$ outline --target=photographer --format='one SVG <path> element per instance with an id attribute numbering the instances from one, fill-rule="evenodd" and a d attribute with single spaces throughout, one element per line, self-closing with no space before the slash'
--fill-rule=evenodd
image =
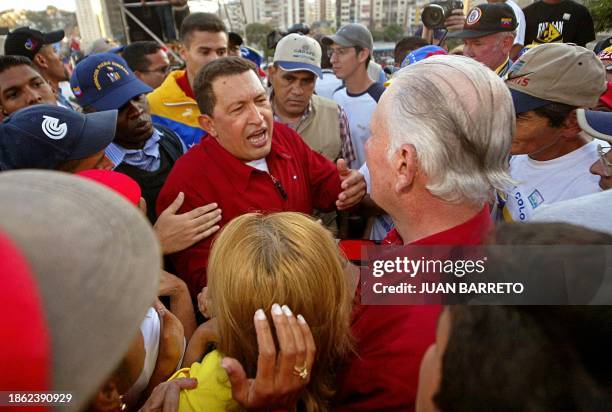
<path id="1" fill-rule="evenodd" d="M 435 1 L 425 7 L 422 13 L 423 27 L 421 37 L 429 43 L 438 45 L 443 41 L 444 37 L 441 39 L 434 38 L 434 33 L 436 29 L 444 29 L 450 32 L 462 30 L 466 19 L 463 10 L 463 4 L 459 1 L 448 0 L 446 1 Z M 441 11 L 438 12 L 439 8 L 434 6 L 439 6 L 444 9 L 442 17 L 438 15 Z M 428 12 L 428 9 L 435 12 L 434 13 Z M 428 15 L 430 16 L 428 20 Z"/>

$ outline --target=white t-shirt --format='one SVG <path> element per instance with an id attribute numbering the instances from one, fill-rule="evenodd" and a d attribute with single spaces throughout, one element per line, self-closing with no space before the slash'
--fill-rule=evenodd
<path id="1" fill-rule="evenodd" d="M 371 136 L 370 127 L 370 121 L 375 108 L 380 97 L 385 89 L 383 85 L 379 83 L 373 83 L 367 90 L 360 94 L 354 95 L 349 93 L 345 87 L 338 90 L 333 94 L 333 98 L 345 111 L 348 118 L 352 144 L 356 155 L 356 160 L 349 165 L 353 169 L 359 169 L 365 162 L 365 151 L 364 147 L 365 141 Z"/>
<path id="2" fill-rule="evenodd" d="M 532 221 L 549 222 L 563 222 L 582 226 L 594 230 L 612 234 L 612 190 L 606 190 L 601 192 L 579 197 L 574 199 L 559 202 L 549 205 L 545 205 L 534 213 Z"/>
<path id="3" fill-rule="evenodd" d="M 375 218 L 370 235 L 370 240 L 375 240 L 379 241 L 384 239 L 389 231 L 390 231 L 394 228 L 394 224 L 390 216 L 386 214 L 380 215 Z M 366 189 L 368 194 L 372 193 L 371 192 L 371 179 L 367 163 L 364 163 L 362 167 L 358 170 L 364 177 L 367 186 Z"/>
<path id="4" fill-rule="evenodd" d="M 323 69 L 322 72 L 323 77 L 321 79 L 317 79 L 315 85 L 315 90 L 316 94 L 322 97 L 333 99 L 333 95 L 334 91 L 342 87 L 343 84 L 341 80 L 336 77 L 332 69 Z"/>
<path id="5" fill-rule="evenodd" d="M 574 151 L 561 157 L 546 161 L 538 161 L 531 159 L 526 155 L 513 156 L 510 162 L 510 173 L 513 179 L 519 182 L 517 186 L 508 193 L 504 210 L 504 218 L 508 221 L 528 221 L 533 217 L 534 211 L 543 205 L 571 199 L 601 191 L 599 184 L 599 176 L 594 175 L 589 172 L 591 165 L 599 159 L 597 144 L 608 145 L 604 142 L 595 140 Z"/>
<path id="6" fill-rule="evenodd" d="M 514 40 L 514 44 L 524 45 L 525 37 L 526 22 L 524 14 L 521 8 L 512 0 L 506 0 L 506 4 L 512 7 L 518 23 L 516 31 L 516 35 Z"/>

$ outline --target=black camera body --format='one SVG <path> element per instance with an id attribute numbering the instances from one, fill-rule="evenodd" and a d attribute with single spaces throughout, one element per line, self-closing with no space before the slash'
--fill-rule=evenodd
<path id="1" fill-rule="evenodd" d="M 422 21 L 425 26 L 431 29 L 445 29 L 444 22 L 451 14 L 453 9 L 463 9 L 464 5 L 461 0 L 432 0 L 423 10 L 421 16 Z"/>

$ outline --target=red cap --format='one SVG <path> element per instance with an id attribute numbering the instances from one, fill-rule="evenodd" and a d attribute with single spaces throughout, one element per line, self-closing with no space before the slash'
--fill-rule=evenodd
<path id="1" fill-rule="evenodd" d="M 107 187 L 118 193 L 128 200 L 131 203 L 138 206 L 139 204 L 142 192 L 140 187 L 136 181 L 130 177 L 122 173 L 107 170 L 97 169 L 92 169 L 77 173 L 77 175 L 94 181 Z"/>
<path id="2" fill-rule="evenodd" d="M 20 250 L 15 245 L 4 233 L 0 232 L 0 272 L 2 276 L 2 287 L 0 287 L 0 299 L 3 303 L 4 312 L 0 319 L 0 391 L 45 391 L 50 389 L 51 366 L 50 353 L 50 340 L 41 299 L 27 261 Z M 42 411 L 51 409 L 46 407 L 32 408 L 32 410 Z"/>
<path id="3" fill-rule="evenodd" d="M 612 82 L 608 81 L 607 84 L 607 90 L 600 97 L 600 101 L 607 105 L 610 108 L 612 108 Z"/>

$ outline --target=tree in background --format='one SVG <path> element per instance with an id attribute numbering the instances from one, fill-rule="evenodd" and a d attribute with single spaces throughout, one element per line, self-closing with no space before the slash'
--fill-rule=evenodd
<path id="1" fill-rule="evenodd" d="M 404 33 L 404 28 L 401 26 L 397 24 L 391 24 L 387 26 L 386 26 L 383 31 L 383 37 L 385 41 L 392 42 L 396 42 L 401 39 Z"/>
<path id="2" fill-rule="evenodd" d="M 268 24 L 256 23 L 252 23 L 247 25 L 245 29 L 247 41 L 249 45 L 253 46 L 260 50 L 266 50 L 266 37 L 274 28 Z"/>
<path id="3" fill-rule="evenodd" d="M 591 14 L 593 18 L 594 22 L 595 31 L 598 32 L 604 31 L 612 28 L 612 0 L 587 0 L 585 4 Z"/>

